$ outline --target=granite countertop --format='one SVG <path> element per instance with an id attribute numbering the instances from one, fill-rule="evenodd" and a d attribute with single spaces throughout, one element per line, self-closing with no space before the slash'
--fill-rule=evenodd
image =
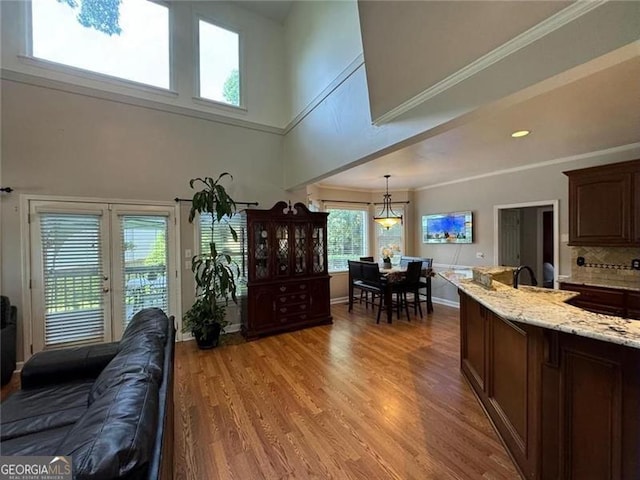
<path id="1" fill-rule="evenodd" d="M 593 313 L 575 307 L 564 302 L 577 295 L 577 293 L 561 290 L 554 290 L 522 286 L 518 290 L 494 280 L 491 289 L 472 281 L 472 269 L 463 270 L 441 271 L 439 275 L 492 311 L 508 320 L 560 331 L 640 349 L 640 321 Z"/>
<path id="2" fill-rule="evenodd" d="M 567 277 L 558 278 L 560 283 L 569 283 L 579 285 L 599 287 L 621 289 L 638 292 L 640 292 L 640 283 L 635 283 L 632 281 L 610 280 L 593 280 L 573 279 L 567 276 Z"/>

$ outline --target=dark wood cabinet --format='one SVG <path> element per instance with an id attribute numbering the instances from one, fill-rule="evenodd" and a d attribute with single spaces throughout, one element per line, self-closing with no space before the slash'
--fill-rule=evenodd
<path id="1" fill-rule="evenodd" d="M 632 292 L 627 292 L 626 313 L 626 317 L 630 319 L 640 320 L 640 292 Z"/>
<path id="2" fill-rule="evenodd" d="M 574 291 L 581 294 L 567 302 L 573 305 L 595 313 L 617 316 L 634 319 L 638 319 L 640 311 L 639 310 L 638 300 L 640 294 L 629 290 L 577 284 L 562 282 L 559 287 L 564 290 Z"/>
<path id="3" fill-rule="evenodd" d="M 541 421 L 546 428 L 542 440 L 542 478 L 594 478 L 606 480 L 621 479 L 636 479 L 640 470 L 640 427 L 638 423 L 638 410 L 640 403 L 640 351 L 631 348 L 578 336 L 546 330 L 545 335 L 547 344 L 542 387 Z"/>
<path id="4" fill-rule="evenodd" d="M 486 342 L 487 338 L 486 334 L 487 324 L 487 309 L 480 304 L 472 300 L 467 295 L 460 295 L 461 322 L 461 368 L 465 373 L 470 382 L 474 383 L 477 389 L 484 390 L 485 386 L 486 370 L 486 353 L 487 347 Z"/>
<path id="5" fill-rule="evenodd" d="M 538 436 L 537 410 L 529 408 L 536 403 L 536 396 L 540 390 L 534 387 L 538 376 L 541 353 L 540 329 L 508 321 L 495 314 L 464 293 L 460 292 L 461 344 L 461 369 L 466 377 L 520 470 L 526 478 L 536 478 L 538 444 L 536 440 Z"/>
<path id="6" fill-rule="evenodd" d="M 608 246 L 640 246 L 640 160 L 624 162 L 564 172 L 569 177 L 569 246 L 587 245 Z"/>
<path id="7" fill-rule="evenodd" d="M 315 325 L 331 323 L 329 281 L 327 262 L 326 220 L 328 214 L 310 212 L 302 203 L 297 203 L 292 207 L 284 202 L 278 202 L 271 210 L 247 209 L 248 253 L 248 287 L 247 304 L 243 312 L 243 332 L 247 338 L 251 338 Z"/>
<path id="8" fill-rule="evenodd" d="M 482 306 L 464 292 L 460 292 L 461 316 L 461 369 L 524 478 L 531 479 L 636 479 L 640 470 L 640 424 L 637 417 L 640 404 L 640 351 L 632 348 L 507 320 Z"/>

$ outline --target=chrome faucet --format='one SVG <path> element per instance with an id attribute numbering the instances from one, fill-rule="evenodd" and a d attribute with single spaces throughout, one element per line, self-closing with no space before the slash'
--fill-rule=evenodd
<path id="1" fill-rule="evenodd" d="M 537 286 L 538 283 L 536 279 L 533 271 L 530 267 L 525 265 L 521 265 L 514 270 L 513 275 L 513 287 L 517 289 L 518 288 L 519 280 L 519 276 L 522 270 L 528 270 L 528 271 L 530 275 L 531 283 L 533 286 Z"/>

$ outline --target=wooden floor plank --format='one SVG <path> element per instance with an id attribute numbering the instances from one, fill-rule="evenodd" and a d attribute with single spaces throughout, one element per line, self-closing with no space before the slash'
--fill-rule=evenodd
<path id="1" fill-rule="evenodd" d="M 376 324 L 374 314 L 357 305 L 350 314 L 345 305 L 332 306 L 334 325 L 313 328 L 200 352 L 192 341 L 178 344 L 176 351 L 176 410 L 175 475 L 177 479 L 272 479 L 276 478 L 367 479 L 518 479 L 517 472 L 459 371 L 459 341 L 458 310 L 441 306 L 423 319 L 413 316 L 411 322 L 402 319 L 391 324 Z"/>

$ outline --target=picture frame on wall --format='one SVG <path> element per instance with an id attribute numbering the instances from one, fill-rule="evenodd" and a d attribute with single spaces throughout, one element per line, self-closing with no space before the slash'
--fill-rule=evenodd
<path id="1" fill-rule="evenodd" d="M 473 243 L 473 215 L 471 211 L 464 211 L 460 212 L 432 214 L 422 216 L 422 233 L 423 243 L 436 244 L 450 244 Z"/>

